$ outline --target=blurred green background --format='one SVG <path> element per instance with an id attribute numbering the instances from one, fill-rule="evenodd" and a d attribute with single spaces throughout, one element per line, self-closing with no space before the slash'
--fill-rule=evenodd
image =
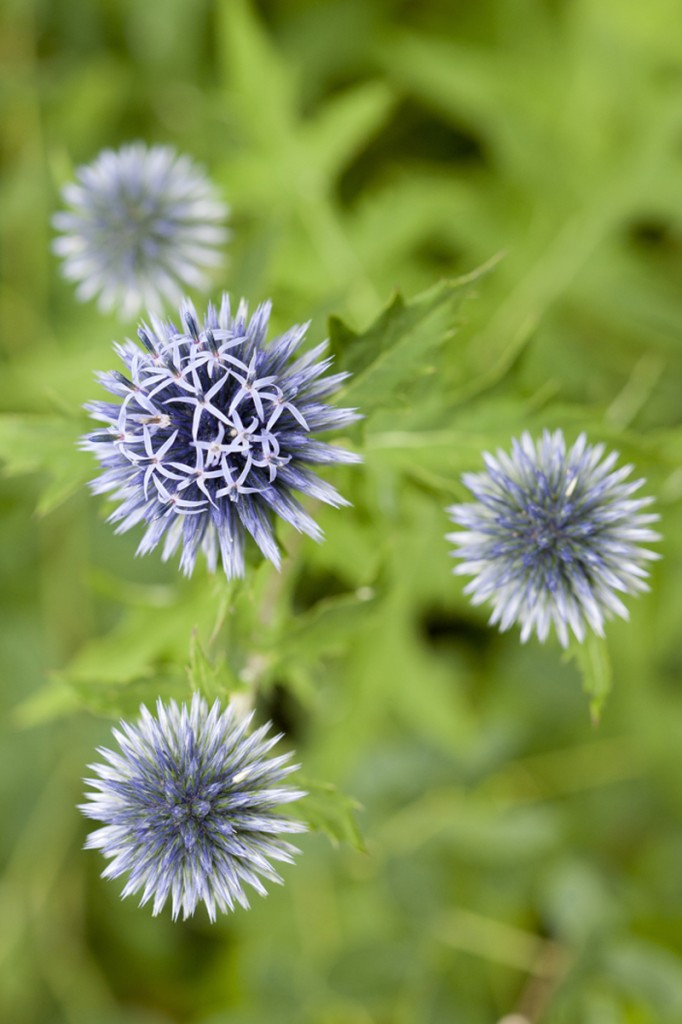
<path id="1" fill-rule="evenodd" d="M 1 615 L 0 1020 L 20 1024 L 493 1024 L 514 1013 L 514 1024 L 676 1024 L 682 1021 L 682 570 L 682 4 L 677 0 L 315 0 L 4 0 L 0 71 L 2 280 L 0 295 Z M 154 555 L 135 562 L 136 536 L 116 537 L 82 484 L 95 468 L 72 444 L 85 427 L 80 404 L 96 395 L 92 372 L 117 365 L 109 343 L 135 330 L 76 302 L 49 251 L 51 215 L 73 170 L 104 148 L 135 139 L 172 144 L 203 162 L 232 206 L 229 264 L 214 284 L 256 302 L 272 296 L 277 330 L 312 317 L 311 344 L 326 335 L 331 314 L 362 335 L 399 288 L 407 297 L 501 257 L 474 285 L 391 312 L 366 339 L 366 352 L 396 322 L 388 379 L 371 370 L 356 392 L 367 418 L 354 439 L 367 465 L 330 473 L 354 509 L 314 511 L 328 535 L 323 546 L 280 533 L 288 555 L 282 577 L 261 565 L 240 590 L 198 572 L 190 583 Z M 184 925 L 119 900 L 117 884 L 100 881 L 101 858 L 80 850 L 88 827 L 75 808 L 94 746 L 107 741 L 112 720 L 160 694 L 185 696 L 199 675 L 209 693 L 255 688 L 260 712 L 287 733 L 308 778 L 326 781 L 358 800 L 365 850 L 357 849 L 344 799 L 320 793 L 320 813 L 341 844 L 311 832 L 282 887 L 211 927 L 203 911 Z M 599 727 L 592 726 L 580 675 L 557 648 L 487 629 L 485 611 L 470 608 L 448 561 L 446 504 L 464 497 L 458 474 L 480 466 L 480 452 L 544 425 L 606 441 L 647 477 L 666 535 L 650 594 L 630 603 L 632 618 L 607 630 L 614 685 Z M 349 331 L 333 321 L 333 342 L 343 362 Z"/>

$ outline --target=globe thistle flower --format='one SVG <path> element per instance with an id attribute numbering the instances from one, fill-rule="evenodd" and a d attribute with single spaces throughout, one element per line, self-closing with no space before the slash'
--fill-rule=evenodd
<path id="1" fill-rule="evenodd" d="M 200 901 L 205 903 L 211 922 L 216 919 L 216 908 L 224 912 L 238 904 L 249 907 L 245 883 L 262 895 L 267 894 L 261 879 L 282 882 L 271 861 L 291 863 L 298 850 L 281 836 L 306 831 L 305 824 L 277 814 L 276 808 L 306 794 L 283 783 L 298 766 L 289 764 L 291 754 L 267 757 L 280 736 L 267 737 L 269 723 L 248 735 L 252 714 L 241 718 L 230 704 L 223 712 L 217 700 L 209 710 L 207 702 L 195 692 L 190 705 L 157 701 L 155 717 L 142 705 L 140 721 L 112 730 L 121 752 L 98 748 L 105 762 L 89 766 L 98 776 L 84 781 L 95 790 L 85 794 L 89 801 L 78 808 L 88 817 L 104 824 L 87 837 L 85 849 L 100 849 L 110 861 L 101 877 L 112 878 L 128 875 L 121 897 L 142 891 L 140 906 L 152 900 L 153 915 L 159 914 L 170 896 L 173 919 L 191 917 Z"/>
<path id="2" fill-rule="evenodd" d="M 452 555 L 463 560 L 453 572 L 475 577 L 465 588 L 476 605 L 489 600 L 494 608 L 490 622 L 505 630 L 517 621 L 521 626 L 521 639 L 524 643 L 533 632 L 544 642 L 553 623 L 561 645 L 568 646 L 569 628 L 581 643 L 588 627 L 602 637 L 604 620 L 615 615 L 627 618 L 629 613 L 618 595 L 646 591 L 647 561 L 660 556 L 639 545 L 661 538 L 648 526 L 660 517 L 640 512 L 654 499 L 632 497 L 644 480 L 626 482 L 633 466 L 614 469 L 618 452 L 604 456 L 604 445 L 589 446 L 583 433 L 568 452 L 562 432 L 558 430 L 534 442 L 528 433 L 513 441 L 511 456 L 500 449 L 495 457 L 485 452 L 486 472 L 464 474 L 462 480 L 477 502 L 454 505 L 447 510 L 453 522 L 465 529 L 447 536 L 458 546 Z"/>
<path id="3" fill-rule="evenodd" d="M 243 300 L 233 317 L 228 296 L 224 295 L 219 312 L 211 305 L 201 327 L 192 303 L 185 302 L 181 309 L 182 328 L 153 318 L 137 332 L 144 349 L 129 341 L 115 348 L 128 369 L 129 377 L 116 371 L 100 374 L 101 383 L 121 402 L 92 402 L 86 408 L 107 426 L 84 437 L 82 446 L 94 452 L 102 464 L 102 475 L 91 485 L 95 493 L 111 492 L 121 503 L 109 518 L 121 533 L 141 522 L 148 524 L 137 553 L 147 553 L 163 540 L 164 561 L 182 546 L 181 567 L 188 576 L 192 572 L 198 552 L 202 550 L 212 573 L 216 568 L 219 550 L 227 578 L 244 575 L 244 540 L 250 534 L 265 557 L 279 567 L 280 557 L 274 538 L 272 520 L 274 514 L 318 541 L 323 533 L 293 495 L 294 490 L 336 507 L 348 504 L 332 486 L 319 479 L 307 465 L 359 462 L 359 456 L 312 438 L 310 433 L 342 427 L 359 418 L 354 409 L 335 409 L 322 401 L 348 376 L 343 373 L 324 376 L 332 361 L 322 357 L 327 341 L 291 362 L 291 357 L 303 338 L 308 325 L 294 327 L 265 346 L 271 303 L 262 304 L 249 320 Z"/>
<path id="4" fill-rule="evenodd" d="M 77 297 L 84 302 L 99 294 L 99 308 L 106 312 L 116 308 L 125 320 L 143 308 L 160 310 L 164 299 L 174 303 L 180 302 L 184 286 L 203 288 L 208 282 L 204 271 L 223 262 L 219 248 L 228 235 L 223 223 L 229 211 L 204 173 L 188 156 L 179 156 L 172 147 L 134 143 L 115 151 L 106 149 L 92 163 L 77 169 L 78 183 L 66 185 L 62 196 L 69 209 L 54 215 L 53 224 L 63 234 L 53 242 L 53 250 L 63 258 L 63 273 L 67 279 L 78 282 Z"/>

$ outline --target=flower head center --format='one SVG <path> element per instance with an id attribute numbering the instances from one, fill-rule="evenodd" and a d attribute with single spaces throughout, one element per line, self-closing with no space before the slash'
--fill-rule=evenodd
<path id="1" fill-rule="evenodd" d="M 174 803 L 170 810 L 170 817 L 186 849 L 192 849 L 203 830 L 203 824 L 211 809 L 211 803 L 200 796 L 188 794 Z"/>
<path id="2" fill-rule="evenodd" d="M 576 525 L 573 521 L 573 506 L 563 500 L 563 497 L 538 503 L 529 500 L 524 510 L 523 523 L 519 532 L 523 540 L 524 548 L 523 561 L 526 566 L 541 565 L 549 569 L 556 568 L 557 563 L 565 563 L 573 561 L 575 557 L 575 535 Z"/>
<path id="3" fill-rule="evenodd" d="M 171 810 L 171 816 L 176 823 L 182 824 L 191 819 L 202 820 L 208 815 L 211 809 L 211 805 L 209 801 L 196 796 L 189 796 L 174 804 Z"/>
<path id="4" fill-rule="evenodd" d="M 144 266 L 144 260 L 158 255 L 159 248 L 165 243 L 168 230 L 164 231 L 156 204 L 145 197 L 132 195 L 127 189 L 123 189 L 119 195 L 108 199 L 106 206 L 101 209 L 98 219 L 102 240 L 121 262 Z"/>

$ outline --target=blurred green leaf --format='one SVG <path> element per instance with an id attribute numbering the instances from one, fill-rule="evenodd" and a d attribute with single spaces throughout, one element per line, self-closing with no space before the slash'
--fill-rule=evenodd
<path id="1" fill-rule="evenodd" d="M 671 1024 L 682 1016 L 682 958 L 655 944 L 632 938 L 612 943 L 604 954 L 605 966 L 610 977 L 624 990 L 641 999 L 657 1010 L 660 1020 Z"/>
<path id="2" fill-rule="evenodd" d="M 306 796 L 297 802 L 294 809 L 312 830 L 325 834 L 334 845 L 345 843 L 362 852 L 366 852 L 366 846 L 355 815 L 362 808 L 355 800 L 339 791 L 333 784 L 310 780 L 297 775 L 296 780 L 298 785 L 307 792 Z"/>
<path id="3" fill-rule="evenodd" d="M 187 683 L 179 673 L 169 672 L 156 675 L 150 678 L 143 678 L 121 682 L 92 685 L 91 680 L 69 679 L 65 683 L 77 697 L 81 707 L 96 715 L 108 718 L 127 719 L 136 719 L 142 704 L 153 710 L 158 700 L 166 701 L 173 699 L 179 702 L 187 700 L 189 695 Z"/>
<path id="4" fill-rule="evenodd" d="M 552 923 L 552 932 L 579 949 L 596 937 L 603 936 L 620 924 L 625 916 L 625 907 L 621 907 L 615 893 L 610 891 L 607 879 L 602 877 L 597 867 L 586 860 L 572 860 L 567 857 L 552 866 L 543 883 L 543 912 Z"/>
<path id="5" fill-rule="evenodd" d="M 5 474 L 12 476 L 27 473 L 39 472 L 47 474 L 47 480 L 37 506 L 38 514 L 47 514 L 66 500 L 92 475 L 92 464 L 88 457 L 77 450 L 76 443 L 83 430 L 83 424 L 78 420 L 55 416 L 7 415 L 0 416 L 0 456 Z"/>
<path id="6" fill-rule="evenodd" d="M 458 45 L 450 40 L 420 36 L 414 33 L 396 33 L 383 49 L 384 60 L 392 76 L 411 87 L 426 102 L 433 105 L 459 127 L 464 124 L 483 134 L 488 145 L 492 146 L 512 178 L 517 176 L 531 183 L 548 164 L 540 156 L 543 147 L 552 147 L 556 93 L 566 87 L 563 76 L 549 77 L 546 61 L 558 58 L 546 44 L 550 36 L 537 31 L 542 18 L 529 19 L 529 34 L 535 29 L 533 61 L 528 60 L 524 44 L 529 45 L 530 36 L 501 54 L 487 48 Z M 558 185 L 565 168 L 554 168 L 554 181 Z M 542 93 L 537 93 L 541 81 Z M 532 95 L 535 102 L 527 102 Z"/>
<path id="7" fill-rule="evenodd" d="M 58 675 L 72 685 L 95 688 L 108 684 L 123 685 L 145 678 L 152 678 L 165 671 L 172 670 L 182 679 L 181 666 L 186 663 L 192 637 L 198 632 L 202 637 L 208 635 L 215 618 L 216 604 L 213 586 L 204 581 L 181 584 L 170 603 L 162 607 L 139 604 L 124 610 L 117 625 L 104 635 L 94 637 L 80 649 L 71 661 Z"/>
<path id="8" fill-rule="evenodd" d="M 276 662 L 299 659 L 304 663 L 321 657 L 344 652 L 355 637 L 360 629 L 371 627 L 373 607 L 377 592 L 367 586 L 355 592 L 321 600 L 308 611 L 298 616 L 293 625 L 286 625 L 281 631 L 277 631 L 270 643 Z"/>
<path id="9" fill-rule="evenodd" d="M 312 162 L 330 180 L 335 179 L 367 141 L 372 138 L 385 121 L 394 104 L 393 94 L 382 81 L 376 81 L 362 84 L 330 99 L 321 109 L 316 117 L 305 123 L 303 135 L 305 144 L 309 149 Z"/>
<path id="10" fill-rule="evenodd" d="M 189 661 L 187 667 L 190 685 L 211 703 L 218 698 L 223 701 L 238 692 L 243 692 L 247 690 L 247 685 L 231 671 L 225 657 L 221 656 L 214 662 L 210 661 L 203 649 L 198 638 L 196 627 L 191 634 L 189 649 Z"/>
<path id="11" fill-rule="evenodd" d="M 471 275 L 454 281 L 444 281 L 406 303 L 398 293 L 381 315 L 364 332 L 356 333 L 336 317 L 331 317 L 329 326 L 331 346 L 337 369 L 353 374 L 342 393 L 343 400 L 356 405 L 368 416 L 401 400 L 401 390 L 431 370 L 429 361 L 437 349 L 454 335 L 456 328 L 456 316 L 461 304 L 487 270 L 483 268 Z"/>
<path id="12" fill-rule="evenodd" d="M 75 690 L 63 681 L 55 680 L 50 680 L 47 684 L 18 703 L 12 712 L 12 720 L 19 729 L 31 728 L 77 712 L 82 706 L 82 702 Z"/>
<path id="13" fill-rule="evenodd" d="M 538 859 L 559 846 L 562 836 L 561 816 L 549 806 L 506 807 L 474 794 L 469 795 L 454 788 L 438 792 L 434 790 L 400 810 L 383 828 L 381 837 L 390 851 L 396 853 L 420 848 L 431 842 L 437 842 L 454 851 L 459 858 L 477 863 L 513 865 L 527 859 Z"/>
<path id="14" fill-rule="evenodd" d="M 239 105 L 243 113 L 243 127 L 268 148 L 286 141 L 294 114 L 293 75 L 272 44 L 248 0 L 223 0 L 217 5 L 220 49 L 226 81 L 239 97 Z"/>

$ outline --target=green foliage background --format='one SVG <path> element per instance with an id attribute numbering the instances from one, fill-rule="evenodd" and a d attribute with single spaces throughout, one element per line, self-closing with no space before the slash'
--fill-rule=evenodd
<path id="1" fill-rule="evenodd" d="M 170 0 L 5 0 L 0 71 L 2 284 L 0 290 L 1 618 L 0 1019 L 19 1024 L 492 1024 L 515 1011 L 534 1024 L 678 1024 L 682 1019 L 682 715 L 680 628 L 682 605 L 682 4 L 677 0 Z M 96 395 L 92 371 L 116 365 L 109 343 L 134 329 L 77 304 L 49 252 L 51 215 L 74 166 L 134 137 L 173 144 L 203 161 L 233 207 L 229 266 L 214 288 L 274 302 L 276 329 L 312 317 L 311 343 L 330 333 L 340 362 L 356 371 L 346 394 L 367 416 L 350 442 L 365 454 L 366 467 L 334 470 L 334 481 L 354 502 L 353 510 L 314 510 L 328 537 L 320 548 L 283 530 L 284 573 L 256 565 L 242 588 L 198 572 L 189 583 L 154 556 L 134 561 L 135 536 L 115 537 L 83 485 L 94 466 L 72 443 L 85 426 L 80 404 Z M 185 697 L 193 685 L 213 694 L 256 692 L 258 712 L 285 730 L 311 783 L 305 815 L 322 830 L 302 837 L 303 855 L 268 899 L 210 926 L 203 912 L 185 924 L 151 916 L 97 877 L 103 863 L 80 849 L 88 827 L 75 809 L 87 764 L 115 718 L 160 694 Z M 547 425 L 614 445 L 649 480 L 666 534 L 651 590 L 578 665 L 557 649 L 491 631 L 449 572 L 444 505 L 464 496 L 458 474 L 479 465 L 481 451 Z M 614 687 L 596 728 L 581 684 L 598 690 L 610 670 Z"/>

